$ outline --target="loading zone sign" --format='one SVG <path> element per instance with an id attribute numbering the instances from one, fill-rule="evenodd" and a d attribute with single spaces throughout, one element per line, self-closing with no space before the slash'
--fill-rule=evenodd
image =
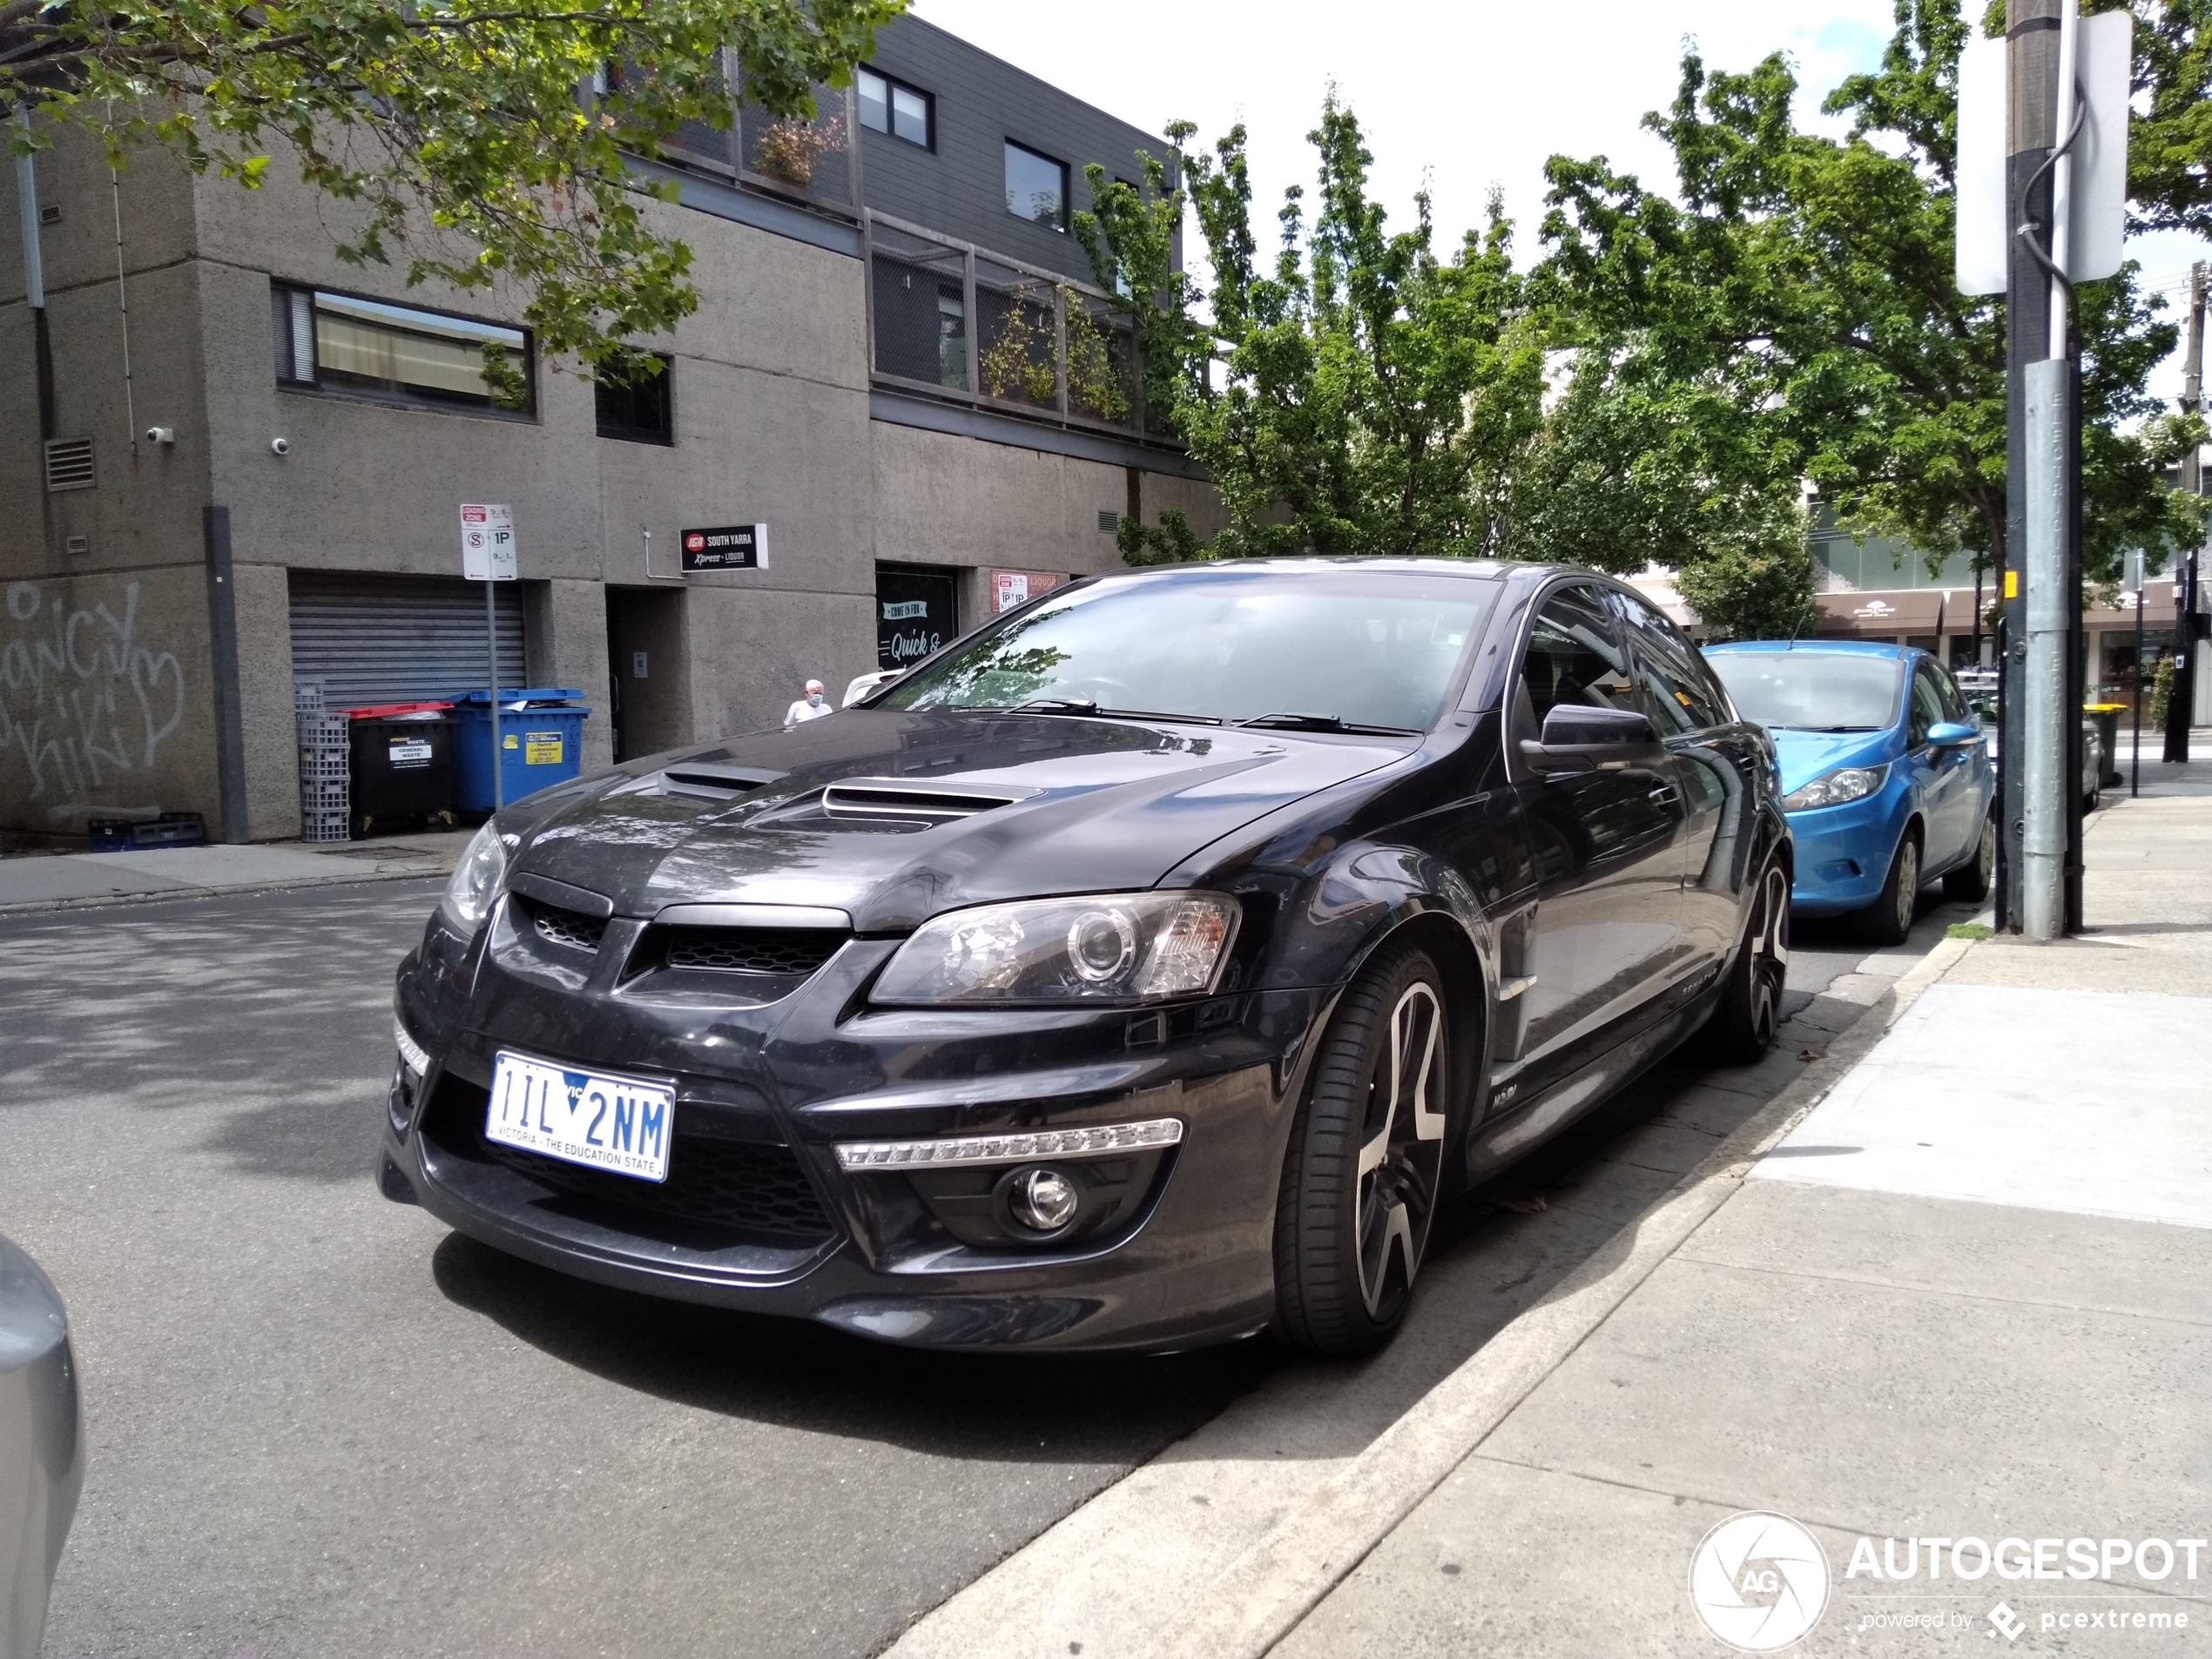
<path id="1" fill-rule="evenodd" d="M 767 526 L 763 523 L 732 526 L 683 529 L 680 537 L 681 569 L 685 572 L 762 569 L 768 568 Z"/>
<path id="2" fill-rule="evenodd" d="M 517 578 L 516 550 L 511 508 L 504 504 L 462 503 L 460 508 L 464 577 L 470 581 L 511 581 Z"/>

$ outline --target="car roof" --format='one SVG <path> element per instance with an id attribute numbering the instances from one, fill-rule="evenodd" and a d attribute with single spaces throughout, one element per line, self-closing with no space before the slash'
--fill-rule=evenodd
<path id="1" fill-rule="evenodd" d="M 1493 581 L 1530 571 L 1570 570 L 1573 567 L 1534 565 L 1521 562 L 1433 557 L 1345 556 L 1196 560 L 1170 564 L 1139 566 L 1099 573 L 1099 580 L 1255 571 L 1336 574 L 1350 570 L 1379 570 Z"/>
<path id="2" fill-rule="evenodd" d="M 1812 653 L 1858 655 L 1899 659 L 1925 653 L 1917 647 L 1900 645 L 1888 642 L 1815 638 L 1797 640 L 1741 640 L 1719 643 L 1703 647 L 1708 655 L 1742 651 L 1791 651 Z"/>

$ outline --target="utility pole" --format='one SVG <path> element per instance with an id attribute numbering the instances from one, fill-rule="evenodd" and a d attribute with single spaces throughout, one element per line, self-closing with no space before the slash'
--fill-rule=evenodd
<path id="1" fill-rule="evenodd" d="M 2194 548 L 2175 571 L 2174 645 L 2175 662 L 2165 728 L 2163 760 L 2185 763 L 2189 758 L 2189 730 L 2194 713 L 2198 648 L 2195 614 L 2199 575 L 2199 551 Z M 2203 339 L 2208 289 L 2208 266 L 2201 260 L 2192 266 L 2182 410 L 2186 415 L 2201 413 Z M 2182 460 L 2181 489 L 2194 495 L 2204 493 L 2199 447 L 2192 443 Z"/>
<path id="2" fill-rule="evenodd" d="M 2031 574 L 2027 568 L 2030 517 L 2029 370 L 2047 359 L 2052 315 L 2050 276 L 2025 244 L 2028 236 L 2047 236 L 2052 219 L 2050 153 L 2055 144 L 2061 0 L 2007 0 L 2006 198 L 2008 226 L 2027 233 L 2011 235 L 2006 255 L 2007 380 L 2007 501 L 2005 563 L 2000 590 L 2005 606 L 2000 633 L 2000 802 L 1996 921 L 2000 927 L 2015 931 L 2024 925 L 2028 798 L 2025 778 L 2029 739 L 2028 609 Z M 2055 416 L 2046 386 L 2037 436 L 2046 437 Z"/>

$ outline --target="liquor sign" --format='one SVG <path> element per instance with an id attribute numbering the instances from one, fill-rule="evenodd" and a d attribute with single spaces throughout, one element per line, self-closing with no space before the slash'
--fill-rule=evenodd
<path id="1" fill-rule="evenodd" d="M 511 508 L 506 504 L 464 503 L 459 507 L 464 577 L 469 580 L 512 581 L 517 578 L 516 547 Z"/>
<path id="2" fill-rule="evenodd" d="M 711 528 L 687 529 L 680 532 L 681 570 L 686 573 L 713 570 L 768 569 L 767 527 L 764 523 Z"/>

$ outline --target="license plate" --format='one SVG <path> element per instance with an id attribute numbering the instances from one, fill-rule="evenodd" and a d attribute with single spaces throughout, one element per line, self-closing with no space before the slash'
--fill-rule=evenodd
<path id="1" fill-rule="evenodd" d="M 573 1069 L 502 1050 L 496 1055 L 486 1126 L 487 1138 L 520 1149 L 657 1183 L 666 1180 L 673 1106 L 672 1086 L 588 1070 Z"/>

